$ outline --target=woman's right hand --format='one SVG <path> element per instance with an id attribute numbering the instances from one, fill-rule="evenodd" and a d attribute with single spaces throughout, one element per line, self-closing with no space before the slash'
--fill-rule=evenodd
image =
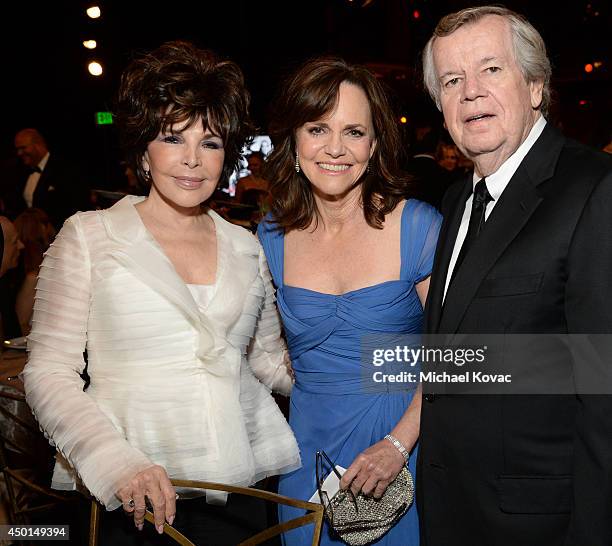
<path id="1" fill-rule="evenodd" d="M 164 520 L 172 525 L 176 512 L 176 496 L 175 491 L 164 468 L 156 464 L 135 475 L 128 484 L 121 488 L 117 494 L 123 505 L 123 509 L 128 513 L 133 513 L 134 523 L 139 530 L 143 529 L 146 507 L 145 497 L 148 498 L 153 510 L 156 530 L 161 534 L 163 530 Z"/>

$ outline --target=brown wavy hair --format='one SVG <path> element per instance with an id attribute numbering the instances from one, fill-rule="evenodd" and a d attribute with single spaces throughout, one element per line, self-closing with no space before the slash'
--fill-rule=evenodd
<path id="1" fill-rule="evenodd" d="M 14 224 L 20 239 L 24 246 L 21 256 L 23 260 L 25 273 L 33 272 L 37 273 L 42 262 L 44 254 L 49 247 L 56 234 L 53 226 L 47 214 L 42 210 L 38 208 L 29 208 L 18 215 L 14 222 Z"/>
<path id="2" fill-rule="evenodd" d="M 239 66 L 230 61 L 220 61 L 213 52 L 197 48 L 191 43 L 183 41 L 174 41 L 165 43 L 153 51 L 133 60 L 123 72 L 115 105 L 115 113 L 122 146 L 128 163 L 142 183 L 150 183 L 142 165 L 142 160 L 148 144 L 156 138 L 160 132 L 177 123 L 187 122 L 187 128 L 201 118 L 205 126 L 224 141 L 225 157 L 222 180 L 227 180 L 229 176 L 238 166 L 244 144 L 254 132 L 249 116 L 250 96 L 244 85 L 244 78 Z"/>
<path id="3" fill-rule="evenodd" d="M 308 61 L 282 86 L 280 94 L 275 102 L 269 129 L 275 147 L 265 166 L 265 178 L 271 181 L 272 218 L 277 227 L 286 231 L 307 228 L 317 217 L 317 210 L 310 183 L 303 173 L 295 170 L 296 145 L 295 140 L 296 131 L 306 123 L 318 120 L 333 111 L 338 101 L 340 85 L 344 82 L 357 86 L 364 91 L 370 107 L 376 143 L 369 170 L 360 180 L 364 217 L 369 225 L 376 228 L 382 228 L 385 218 L 405 196 L 410 178 L 399 171 L 399 155 L 402 149 L 402 143 L 398 126 L 387 94 L 383 86 L 369 70 L 359 65 L 352 65 L 338 57 L 322 57 Z"/>

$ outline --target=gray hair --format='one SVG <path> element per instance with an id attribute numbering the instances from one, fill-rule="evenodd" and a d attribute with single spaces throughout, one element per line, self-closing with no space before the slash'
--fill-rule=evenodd
<path id="1" fill-rule="evenodd" d="M 450 35 L 463 25 L 475 23 L 484 17 L 490 15 L 496 15 L 501 17 L 509 23 L 514 47 L 514 56 L 521 71 L 527 83 L 538 82 L 543 82 L 542 100 L 539 109 L 546 116 L 551 98 L 550 82 L 551 76 L 551 65 L 546 52 L 546 47 L 540 34 L 523 16 L 501 6 L 482 6 L 469 8 L 447 15 L 440 20 L 434 31 L 423 52 L 423 72 L 424 84 L 437 106 L 441 111 L 440 94 L 440 83 L 435 70 L 433 55 L 433 46 L 436 38 Z"/>

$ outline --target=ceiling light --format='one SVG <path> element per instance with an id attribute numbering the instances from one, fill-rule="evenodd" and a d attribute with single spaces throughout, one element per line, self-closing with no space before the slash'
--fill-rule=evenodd
<path id="1" fill-rule="evenodd" d="M 99 18 L 101 15 L 101 11 L 99 7 L 97 6 L 93 6 L 88 8 L 87 8 L 86 12 L 89 17 L 95 19 L 95 18 Z"/>
<path id="2" fill-rule="evenodd" d="M 88 64 L 88 70 L 91 75 L 95 76 L 99 76 L 103 73 L 103 69 L 102 65 L 98 62 L 97 61 L 93 61 Z"/>

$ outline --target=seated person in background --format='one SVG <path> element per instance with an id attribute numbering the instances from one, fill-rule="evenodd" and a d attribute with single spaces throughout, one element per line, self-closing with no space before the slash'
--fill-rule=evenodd
<path id="1" fill-rule="evenodd" d="M 148 187 L 140 181 L 133 168 L 126 162 L 122 160 L 121 164 L 122 170 L 125 177 L 125 185 L 119 190 L 127 194 L 134 195 L 148 195 Z"/>
<path id="2" fill-rule="evenodd" d="M 438 163 L 441 167 L 450 172 L 454 172 L 458 168 L 459 156 L 460 153 L 456 145 L 442 141 L 440 141 L 438 147 L 437 153 Z"/>
<path id="3" fill-rule="evenodd" d="M 1 236 L 0 253 L 1 258 L 0 273 L 1 278 L 7 271 L 14 268 L 18 265 L 19 256 L 21 251 L 24 247 L 12 222 L 7 218 L 3 216 L 0 216 L 0 229 L 2 237 Z"/>
<path id="4" fill-rule="evenodd" d="M 6 217 L 0 215 L 0 279 L 10 270 L 14 268 L 18 265 L 19 255 L 23 247 L 13 223 Z M 0 338 L 8 337 L 14 337 L 15 332 L 10 330 L 5 324 L 7 317 L 8 306 L 6 304 L 10 299 L 6 300 L 7 291 L 3 280 L 0 292 Z"/>
<path id="5" fill-rule="evenodd" d="M 235 199 L 239 204 L 251 205 L 254 209 L 249 218 L 253 222 L 258 223 L 265 214 L 269 211 L 270 203 L 269 182 L 262 177 L 262 170 L 264 163 L 264 156 L 259 152 L 254 152 L 247 157 L 249 171 L 250 169 L 251 174 L 238 180 L 236 190 Z"/>
<path id="6" fill-rule="evenodd" d="M 32 208 L 24 211 L 15 219 L 15 227 L 24 248 L 22 255 L 23 269 L 23 279 L 16 298 L 15 308 L 23 336 L 30 333 L 30 323 L 33 309 L 35 292 L 39 269 L 44 254 L 48 248 L 56 233 L 47 214 L 40 209 Z"/>
<path id="7" fill-rule="evenodd" d="M 447 171 L 441 167 L 436 159 L 435 155 L 439 140 L 439 131 L 433 121 L 427 127 L 423 127 L 421 131 L 417 133 L 417 138 L 412 149 L 413 155 L 406 165 L 406 172 L 415 177 L 412 185 L 408 187 L 408 191 L 424 201 L 439 209 L 444 195 L 452 180 Z"/>
<path id="8" fill-rule="evenodd" d="M 300 457 L 294 436 L 269 392 L 271 388 L 288 394 L 292 387 L 270 276 L 261 246 L 251 233 L 225 221 L 205 205 L 221 179 L 235 170 L 245 138 L 251 133 L 248 110 L 249 98 L 239 66 L 185 42 L 170 42 L 132 62 L 122 75 L 116 110 L 121 139 L 129 161 L 140 180 L 151 186 L 147 197 L 126 196 L 109 209 L 77 214 L 69 218 L 46 254 L 37 288 L 32 331 L 28 339 L 29 360 L 23 373 L 26 396 L 43 430 L 61 452 L 51 485 L 66 490 L 81 484 L 110 511 L 121 506 L 132 518 L 119 513 L 103 514 L 101 545 L 159 544 L 151 527 L 143 531 L 146 500 L 153 506 L 156 530 L 162 533 L 164 521 L 174 525 L 197 544 L 235 545 L 269 525 L 263 500 L 215 493 L 182 491 L 178 504 L 170 478 L 210 481 L 247 487 L 268 476 L 298 469 Z M 83 351 L 87 348 L 90 385 L 83 391 Z"/>
<path id="9" fill-rule="evenodd" d="M 238 202 L 243 202 L 242 197 L 245 192 L 253 189 L 260 190 L 267 193 L 269 190 L 269 182 L 262 177 L 262 170 L 264 162 L 264 156 L 259 152 L 254 152 L 247 157 L 248 167 L 251 174 L 239 179 L 237 183 L 235 198 Z"/>
<path id="10" fill-rule="evenodd" d="M 449 173 L 451 183 L 471 172 L 473 168 L 473 164 L 458 148 L 447 133 L 440 140 L 436 154 L 438 164 Z"/>

